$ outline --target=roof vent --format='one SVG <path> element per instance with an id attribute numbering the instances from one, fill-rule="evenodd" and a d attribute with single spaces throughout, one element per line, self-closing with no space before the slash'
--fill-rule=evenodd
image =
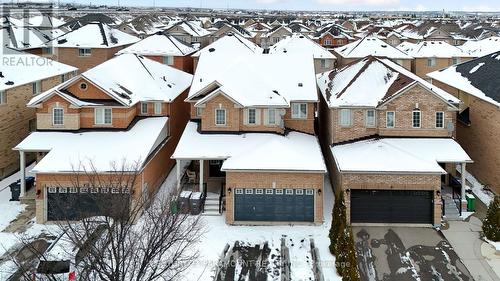
<path id="1" fill-rule="evenodd" d="M 278 91 L 277 90 L 273 90 L 274 93 L 277 94 L 278 94 Z"/>
<path id="2" fill-rule="evenodd" d="M 382 44 L 381 47 L 386 48 L 387 46 L 388 45 Z"/>
<path id="3" fill-rule="evenodd" d="M 304 36 L 302 35 L 300 35 L 299 38 L 304 38 Z"/>
<path id="4" fill-rule="evenodd" d="M 227 36 L 233 36 L 233 33 L 228 33 Z"/>
<path id="5" fill-rule="evenodd" d="M 303 83 L 298 83 L 298 87 L 303 87 Z"/>
<path id="6" fill-rule="evenodd" d="M 216 51 L 215 50 L 215 48 L 211 48 L 207 51 L 212 52 Z"/>
<path id="7" fill-rule="evenodd" d="M 9 81 L 4 84 L 8 85 L 12 85 L 15 83 L 13 81 Z"/>

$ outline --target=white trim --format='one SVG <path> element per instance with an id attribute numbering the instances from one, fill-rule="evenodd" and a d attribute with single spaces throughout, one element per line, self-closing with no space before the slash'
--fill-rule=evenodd
<path id="1" fill-rule="evenodd" d="M 352 126 L 352 110 L 348 108 L 341 108 L 339 111 L 339 126 L 346 128 Z M 348 124 L 343 124 L 343 120 L 342 116 L 344 112 L 347 112 L 349 114 L 348 117 Z"/>
<path id="2" fill-rule="evenodd" d="M 64 108 L 57 106 L 52 109 L 53 113 L 52 111 L 52 125 L 55 126 L 64 126 Z M 56 124 L 55 121 L 55 112 L 56 110 L 60 110 L 62 111 L 61 122 L 60 124 Z"/>
<path id="3" fill-rule="evenodd" d="M 94 110 L 94 125 L 112 125 L 113 117 L 112 108 L 104 107 L 95 107 Z M 110 121 L 108 124 L 106 121 L 106 110 L 109 110 L 110 112 Z M 99 117 L 103 118 L 102 119 L 102 122 L 98 123 L 98 115 L 103 115 Z M 97 112 L 100 111 L 102 112 Z"/>
<path id="4" fill-rule="evenodd" d="M 290 108 L 291 106 L 291 115 L 292 119 L 307 119 L 308 113 L 308 104 L 303 102 L 292 102 Z M 305 114 L 303 117 L 301 109 L 302 105 L 305 105 Z M 298 106 L 297 110 L 299 111 L 297 113 L 294 107 L 294 106 Z"/>
<path id="5" fill-rule="evenodd" d="M 376 119 L 377 121 L 376 114 L 377 116 L 376 111 L 375 109 L 369 109 L 365 110 L 365 127 L 369 128 L 373 128 L 376 127 Z M 369 124 L 368 121 L 368 112 L 373 112 L 373 124 Z"/>
<path id="6" fill-rule="evenodd" d="M 92 54 L 92 48 L 78 48 L 78 57 L 90 57 Z"/>
<path id="7" fill-rule="evenodd" d="M 245 194 L 253 194 L 254 192 L 252 188 L 245 188 Z"/>
<path id="8" fill-rule="evenodd" d="M 267 188 L 266 190 L 265 188 L 265 193 L 266 195 L 270 195 L 274 194 L 274 190 L 271 188 Z"/>
<path id="9" fill-rule="evenodd" d="M 215 117 L 215 125 L 218 126 L 226 126 L 227 122 L 226 117 L 227 113 L 226 115 L 226 109 L 224 108 L 216 108 L 214 114 L 215 114 L 214 119 Z M 224 113 L 224 120 L 223 120 L 224 122 L 219 124 L 217 121 L 217 112 L 219 111 L 223 111 Z"/>
<path id="10" fill-rule="evenodd" d="M 283 189 L 279 188 L 280 189 L 274 189 L 276 190 L 275 194 L 278 195 L 283 195 L 284 193 Z"/>
<path id="11" fill-rule="evenodd" d="M 255 194 L 260 195 L 264 194 L 264 192 L 262 188 L 257 188 L 259 189 L 255 189 Z"/>
<path id="12" fill-rule="evenodd" d="M 143 115 L 147 115 L 149 110 L 149 106 L 147 102 L 141 102 L 140 105 L 140 114 Z M 146 112 L 144 112 L 144 107 L 143 109 L 144 104 L 146 107 Z"/>
<path id="13" fill-rule="evenodd" d="M 157 115 L 161 115 L 162 113 L 162 103 L 160 102 L 154 102 L 154 114 Z M 158 109 L 157 107 L 159 106 L 159 110 L 156 109 Z"/>

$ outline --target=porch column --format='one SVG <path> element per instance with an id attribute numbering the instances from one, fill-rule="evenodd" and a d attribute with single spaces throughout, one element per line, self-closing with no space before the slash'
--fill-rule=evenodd
<path id="1" fill-rule="evenodd" d="M 200 162 L 200 166 L 199 164 L 200 169 L 199 174 L 200 178 L 199 183 L 199 191 L 202 192 L 203 192 L 203 188 L 204 174 L 204 160 L 199 160 Z"/>
<path id="2" fill-rule="evenodd" d="M 466 179 L 465 175 L 466 173 L 466 163 L 464 162 L 462 163 L 461 164 L 461 191 L 462 209 L 466 211 L 467 203 L 465 195 Z M 464 208 L 465 206 L 465 210 Z"/>
<path id="3" fill-rule="evenodd" d="M 26 164 L 25 161 L 25 152 L 21 150 L 19 151 L 20 155 L 20 197 L 24 197 L 25 195 L 26 190 L 25 171 Z"/>
<path id="4" fill-rule="evenodd" d="M 180 167 L 181 161 L 178 159 L 176 159 L 176 165 L 177 181 L 177 191 L 180 191 L 181 187 L 181 182 L 180 184 L 181 178 L 181 174 L 180 174 L 181 172 Z"/>

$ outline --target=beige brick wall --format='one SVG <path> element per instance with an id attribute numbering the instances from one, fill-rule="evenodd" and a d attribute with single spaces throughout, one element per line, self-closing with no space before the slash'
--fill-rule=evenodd
<path id="1" fill-rule="evenodd" d="M 426 74 L 453 65 L 453 59 L 451 58 L 436 58 L 436 62 L 435 66 L 428 66 L 428 59 L 426 58 L 415 58 L 414 63 L 413 72 L 418 76 L 422 78 L 427 79 Z M 465 57 L 461 57 L 459 62 L 464 62 L 469 60 L 472 58 Z"/>
<path id="2" fill-rule="evenodd" d="M 79 56 L 79 48 L 55 48 L 54 52 L 54 56 L 52 58 L 58 61 L 78 68 L 78 73 L 84 72 L 91 68 L 108 60 L 114 57 L 115 53 L 130 45 L 128 45 L 121 46 L 112 48 L 91 48 L 91 56 Z"/>
<path id="3" fill-rule="evenodd" d="M 288 173 L 266 172 L 226 172 L 226 223 L 230 224 L 234 224 L 234 188 L 291 188 L 312 188 L 316 190 L 321 189 L 322 191 L 320 196 L 317 191 L 315 194 L 315 206 L 314 223 L 321 224 L 323 221 L 324 174 L 320 173 Z M 228 190 L 230 187 L 233 191 L 229 194 Z"/>

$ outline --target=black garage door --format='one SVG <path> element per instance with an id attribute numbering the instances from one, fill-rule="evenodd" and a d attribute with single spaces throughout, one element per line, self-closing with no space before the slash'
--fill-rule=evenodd
<path id="1" fill-rule="evenodd" d="M 351 190 L 351 222 L 356 223 L 433 223 L 433 191 L 413 191 L 409 190 L 405 191 L 397 190 Z"/>
<path id="2" fill-rule="evenodd" d="M 58 187 L 49 187 L 47 190 L 47 218 L 49 221 L 66 220 L 77 220 L 85 217 L 106 215 L 107 216 L 116 216 L 119 214 L 125 214 L 125 211 L 128 211 L 130 196 L 127 190 L 114 189 L 108 188 L 94 188 Z"/>
<path id="3" fill-rule="evenodd" d="M 314 189 L 266 189 L 244 188 L 235 188 L 234 216 L 235 221 L 283 221 L 310 222 L 314 221 Z"/>

